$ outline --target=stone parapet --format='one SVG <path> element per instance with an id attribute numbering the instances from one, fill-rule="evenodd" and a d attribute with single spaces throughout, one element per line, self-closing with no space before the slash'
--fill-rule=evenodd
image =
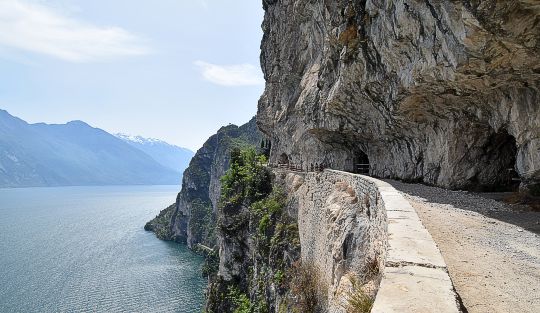
<path id="1" fill-rule="evenodd" d="M 297 205 L 302 261 L 315 267 L 319 272 L 322 282 L 328 290 L 327 312 L 345 312 L 347 290 L 351 289 L 351 277 L 367 277 L 375 268 L 379 274 L 368 278 L 368 285 L 379 286 L 378 291 L 372 290 L 372 295 L 376 294 L 372 312 L 452 312 L 459 312 L 460 305 L 441 254 L 433 239 L 420 220 L 415 210 L 403 196 L 389 184 L 371 177 L 334 170 L 328 170 L 318 173 L 298 173 L 276 170 L 277 176 L 283 180 L 290 196 Z"/>

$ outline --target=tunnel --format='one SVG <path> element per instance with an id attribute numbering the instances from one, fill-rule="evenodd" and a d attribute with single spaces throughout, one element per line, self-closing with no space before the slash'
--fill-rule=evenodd
<path id="1" fill-rule="evenodd" d="M 369 159 L 366 153 L 361 150 L 357 150 L 355 153 L 354 162 L 354 172 L 358 174 L 360 174 L 369 175 L 370 171 L 370 164 Z"/>
<path id="2" fill-rule="evenodd" d="M 470 189 L 483 192 L 501 192 L 516 191 L 519 189 L 520 179 L 516 169 L 516 163 L 517 147 L 515 138 L 509 134 L 506 130 L 501 130 L 491 134 L 482 148 L 483 159 L 480 163 L 481 169 L 477 176 L 471 179 Z"/>
<path id="3" fill-rule="evenodd" d="M 286 153 L 282 153 L 279 158 L 278 163 L 281 164 L 289 164 L 289 157 Z"/>

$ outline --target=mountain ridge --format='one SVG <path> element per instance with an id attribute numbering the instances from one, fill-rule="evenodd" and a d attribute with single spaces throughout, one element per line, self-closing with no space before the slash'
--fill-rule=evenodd
<path id="1" fill-rule="evenodd" d="M 164 166 L 173 170 L 178 171 L 181 173 L 187 168 L 191 159 L 195 154 L 194 152 L 186 148 L 171 144 L 159 139 L 143 137 L 138 135 L 131 135 L 123 133 L 117 133 L 113 135 L 134 147 L 146 153 L 159 163 Z"/>
<path id="2" fill-rule="evenodd" d="M 52 186 L 95 185 L 132 185 L 155 184 L 180 184 L 181 171 L 171 169 L 160 164 L 145 152 L 132 146 L 120 139 L 99 128 L 94 127 L 82 121 L 72 121 L 65 124 L 28 123 L 4 110 L 0 110 L 0 187 L 29 187 Z"/>

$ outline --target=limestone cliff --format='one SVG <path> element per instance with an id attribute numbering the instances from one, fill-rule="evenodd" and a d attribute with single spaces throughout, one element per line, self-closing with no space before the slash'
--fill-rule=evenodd
<path id="1" fill-rule="evenodd" d="M 371 175 L 423 182 L 450 188 L 508 188 L 519 175 L 522 188 L 538 189 L 540 178 L 540 26 L 540 7 L 536 1 L 514 0 L 357 0 L 307 1 L 263 0 L 264 14 L 261 62 L 266 81 L 266 89 L 259 103 L 257 119 L 259 128 L 272 140 L 271 162 L 291 162 L 306 167 L 312 163 L 322 163 L 336 169 L 355 171 L 356 164 L 369 162 Z"/>
<path id="2" fill-rule="evenodd" d="M 220 178 L 229 167 L 230 151 L 233 147 L 254 146 L 260 145 L 262 137 L 256 126 L 255 117 L 247 123 L 239 127 L 235 125 L 230 125 L 220 128 L 217 133 L 209 138 L 193 157 L 188 168 L 184 171 L 181 190 L 177 197 L 176 204 L 163 211 L 153 220 L 148 223 L 145 229 L 154 230 L 160 239 L 173 240 L 179 242 L 186 242 L 190 248 L 194 248 L 196 244 L 201 243 L 211 246 L 216 245 L 215 226 L 217 207 L 220 195 Z"/>

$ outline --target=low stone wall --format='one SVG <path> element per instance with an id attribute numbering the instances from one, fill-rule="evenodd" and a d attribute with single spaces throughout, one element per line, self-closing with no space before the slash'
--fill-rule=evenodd
<path id="1" fill-rule="evenodd" d="M 362 289 L 366 293 L 376 295 L 372 312 L 459 312 L 459 305 L 443 259 L 433 239 L 424 227 L 412 206 L 395 189 L 385 182 L 370 177 L 334 170 L 326 170 L 321 173 L 278 173 L 284 181 L 291 199 L 297 202 L 298 218 L 301 246 L 301 255 L 303 263 L 312 265 L 318 270 L 323 288 L 328 293 L 327 311 L 334 313 L 345 312 L 347 292 L 351 290 L 355 278 L 369 281 Z"/>
<path id="2" fill-rule="evenodd" d="M 387 247 L 385 263 L 379 288 L 371 313 L 410 312 L 437 312 L 441 313 L 460 312 L 460 307 L 458 299 L 447 271 L 447 267 L 438 248 L 428 231 L 422 224 L 415 210 L 405 198 L 388 183 L 369 177 L 362 176 L 358 178 L 369 182 L 376 187 L 378 195 L 382 201 L 387 219 Z"/>

